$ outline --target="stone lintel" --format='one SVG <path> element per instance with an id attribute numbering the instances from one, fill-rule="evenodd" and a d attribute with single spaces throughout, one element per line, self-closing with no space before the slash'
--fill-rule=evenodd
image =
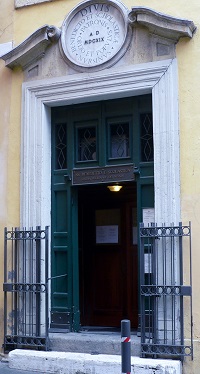
<path id="1" fill-rule="evenodd" d="M 59 29 L 54 26 L 50 26 L 46 25 L 38 29 L 20 44 L 9 52 L 0 57 L 5 61 L 6 66 L 12 69 L 15 67 L 21 67 L 24 71 L 27 67 L 35 62 L 45 55 L 45 52 L 48 46 L 55 42 L 59 39 L 61 33 L 60 29 Z"/>
<path id="2" fill-rule="evenodd" d="M 131 11 L 128 16 L 130 21 L 134 25 L 135 22 L 142 25 L 147 27 L 151 33 L 160 36 L 174 40 L 176 43 L 182 37 L 187 37 L 192 38 L 193 35 L 196 29 L 196 27 L 192 21 L 185 19 L 176 18 L 168 15 L 157 12 L 149 8 L 140 6 L 142 7 L 132 7 Z"/>

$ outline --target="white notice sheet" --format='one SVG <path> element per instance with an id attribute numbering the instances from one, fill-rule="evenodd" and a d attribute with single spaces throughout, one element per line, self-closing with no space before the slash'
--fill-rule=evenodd
<path id="1" fill-rule="evenodd" d="M 144 208 L 143 211 L 143 220 L 144 226 L 149 226 L 147 225 L 155 222 L 155 212 L 154 208 Z"/>
<path id="2" fill-rule="evenodd" d="M 104 226 L 96 226 L 96 244 L 117 244 L 118 242 L 118 225 L 108 225 Z"/>

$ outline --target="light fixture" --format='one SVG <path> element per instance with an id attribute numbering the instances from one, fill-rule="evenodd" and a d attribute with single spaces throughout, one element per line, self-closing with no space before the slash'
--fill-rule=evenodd
<path id="1" fill-rule="evenodd" d="M 122 186 L 123 185 L 114 184 L 116 185 L 111 185 L 106 187 L 112 192 L 119 192 L 121 190 Z"/>

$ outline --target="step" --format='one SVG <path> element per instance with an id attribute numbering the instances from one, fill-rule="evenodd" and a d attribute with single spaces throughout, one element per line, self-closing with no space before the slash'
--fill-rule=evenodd
<path id="1" fill-rule="evenodd" d="M 121 355 L 121 334 L 118 332 L 81 332 L 79 333 L 49 333 L 50 345 L 50 350 L 54 351 L 65 352 L 72 352 L 94 354 Z M 139 357 L 140 355 L 140 339 L 135 332 L 134 334 L 131 334 L 131 355 Z"/>
<path id="2" fill-rule="evenodd" d="M 64 374 L 121 374 L 121 357 L 118 355 L 94 355 L 81 353 L 63 352 L 47 352 L 15 349 L 9 353 L 9 367 L 13 369 L 20 370 L 33 371 L 41 373 L 41 368 L 43 373 Z M 131 373 L 138 374 L 182 374 L 181 362 L 173 360 L 147 359 L 136 357 L 131 357 Z"/>

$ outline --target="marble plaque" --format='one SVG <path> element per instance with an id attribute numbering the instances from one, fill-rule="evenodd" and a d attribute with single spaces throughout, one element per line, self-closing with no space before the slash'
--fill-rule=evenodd
<path id="1" fill-rule="evenodd" d="M 103 64 L 113 59 L 121 49 L 126 39 L 127 34 L 126 15 L 124 8 L 120 8 L 119 4 L 110 1 L 102 2 L 94 2 L 88 1 L 83 3 L 82 3 L 69 14 L 64 21 L 62 29 L 61 42 L 63 51 L 66 57 L 75 65 L 87 68 L 98 66 Z"/>

